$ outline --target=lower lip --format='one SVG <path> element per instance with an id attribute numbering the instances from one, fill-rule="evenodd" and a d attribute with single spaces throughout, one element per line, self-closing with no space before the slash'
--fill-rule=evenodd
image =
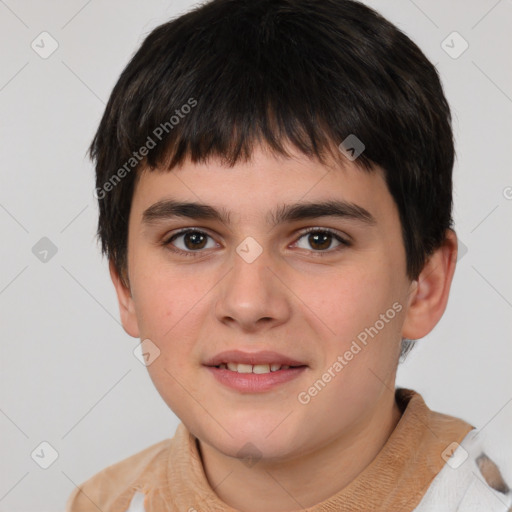
<path id="1" fill-rule="evenodd" d="M 240 373 L 226 369 L 220 369 L 216 367 L 206 367 L 219 382 L 229 387 L 238 391 L 252 393 L 268 391 L 276 387 L 281 384 L 288 382 L 298 377 L 308 367 L 302 366 L 263 374 L 247 373 Z"/>

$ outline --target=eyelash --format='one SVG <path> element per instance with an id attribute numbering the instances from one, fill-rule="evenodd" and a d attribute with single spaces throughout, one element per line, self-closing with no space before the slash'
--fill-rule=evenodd
<path id="1" fill-rule="evenodd" d="M 341 245 L 333 249 L 320 251 L 319 250 L 311 251 L 313 255 L 322 257 L 347 247 L 351 246 L 351 242 L 343 238 L 336 232 L 328 228 L 307 228 L 305 231 L 301 232 L 296 241 L 311 233 L 326 233 L 333 236 Z M 182 255 L 196 257 L 205 251 L 184 251 L 173 246 L 172 242 L 180 236 L 190 233 L 200 233 L 212 238 L 208 233 L 194 228 L 186 228 L 176 233 L 162 241 L 161 245 L 173 252 Z"/>

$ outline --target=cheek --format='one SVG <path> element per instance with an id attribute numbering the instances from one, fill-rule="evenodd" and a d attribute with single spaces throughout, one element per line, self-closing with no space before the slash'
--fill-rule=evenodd
<path id="1" fill-rule="evenodd" d="M 335 337 L 339 342 L 343 343 L 351 339 L 366 328 L 375 324 L 379 319 L 381 314 L 385 314 L 393 305 L 400 295 L 390 278 L 390 272 L 384 270 L 378 266 L 369 267 L 344 269 L 314 280 L 315 286 L 311 286 L 311 279 L 304 279 L 302 285 L 298 286 L 298 296 L 307 297 L 303 302 L 305 307 L 305 312 L 309 317 L 313 313 L 318 317 L 317 322 L 328 337 Z M 393 309 L 390 316 L 395 317 L 396 313 Z"/>
<path id="2" fill-rule="evenodd" d="M 141 336 L 149 339 L 158 347 L 159 355 L 147 368 L 150 377 L 163 399 L 173 411 L 181 417 L 187 417 L 187 411 L 181 409 L 190 401 L 190 395 L 199 396 L 201 390 L 196 388 L 194 380 L 190 378 L 191 365 L 195 364 L 194 348 L 200 335 L 200 329 L 203 323 L 207 302 L 200 299 L 205 296 L 202 287 L 193 286 L 184 276 L 156 269 L 146 275 L 140 274 L 137 290 L 134 297 Z"/>
<path id="3" fill-rule="evenodd" d="M 335 402 L 342 399 L 347 406 L 355 401 L 352 406 L 364 408 L 370 405 L 364 400 L 354 399 L 355 395 L 372 397 L 381 390 L 382 381 L 387 381 L 393 371 L 400 344 L 400 332 L 404 307 L 400 302 L 400 284 L 396 279 L 397 274 L 389 271 L 381 261 L 359 268 L 355 267 L 331 274 L 328 279 L 317 280 L 322 286 L 314 288 L 314 293 L 310 291 L 310 302 L 306 301 L 308 308 L 304 309 L 304 313 L 315 322 L 315 330 L 318 334 L 323 347 L 321 359 L 315 373 L 315 378 L 322 378 L 322 374 L 330 369 L 336 376 L 322 400 Z M 318 317 L 312 315 L 308 309 L 312 310 Z"/>
<path id="4" fill-rule="evenodd" d="M 134 275 L 135 279 L 132 292 L 138 321 L 142 336 L 153 338 L 163 343 L 186 325 L 190 324 L 190 318 L 194 315 L 194 311 L 208 288 L 196 278 L 174 268 L 169 267 L 159 262 L 141 258 L 145 262 L 134 267 Z"/>
<path id="5" fill-rule="evenodd" d="M 190 368 L 189 363 L 195 364 L 197 357 L 193 350 L 201 335 L 200 331 L 203 325 L 209 302 L 205 294 L 212 286 L 198 278 L 154 262 L 152 263 L 146 258 L 144 268 L 138 265 L 133 290 L 133 295 L 141 339 L 150 339 L 158 348 L 160 356 L 147 368 L 151 377 L 163 396 L 180 394 L 179 382 L 185 381 Z"/>

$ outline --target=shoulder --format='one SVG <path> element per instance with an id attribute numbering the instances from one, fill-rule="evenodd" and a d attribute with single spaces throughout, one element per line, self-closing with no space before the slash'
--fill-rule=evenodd
<path id="1" fill-rule="evenodd" d="M 484 510 L 488 512 L 512 512 L 512 493 L 510 483 L 506 481 L 500 469 L 499 458 L 496 453 L 489 453 L 487 441 L 478 429 L 472 429 L 460 443 L 454 443 L 443 452 L 446 463 L 433 480 L 419 505 L 415 508 L 413 512 L 455 512 L 480 512 Z"/>
<path id="2" fill-rule="evenodd" d="M 69 497 L 66 503 L 66 512 L 83 512 L 93 510 L 100 510 L 104 512 L 116 512 L 127 509 L 132 498 L 137 489 L 141 488 L 148 479 L 158 479 L 166 471 L 167 455 L 173 439 L 169 438 L 152 445 L 145 449 L 105 468 L 78 486 Z"/>

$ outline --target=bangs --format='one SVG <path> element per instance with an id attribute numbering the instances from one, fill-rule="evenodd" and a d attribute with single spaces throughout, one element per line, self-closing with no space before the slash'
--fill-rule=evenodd
<path id="1" fill-rule="evenodd" d="M 406 251 L 408 275 L 414 280 L 423 267 L 426 257 L 443 242 L 445 230 L 452 225 L 452 169 L 455 156 L 450 111 L 437 71 L 418 47 L 404 34 L 375 11 L 358 2 L 342 0 L 214 0 L 151 30 L 118 79 L 88 152 L 96 166 L 96 190 L 99 201 L 98 233 L 104 254 L 113 260 L 119 272 L 126 270 L 127 229 L 134 189 L 142 170 L 171 170 L 188 160 L 199 164 L 215 157 L 228 166 L 249 160 L 258 144 L 278 155 L 289 157 L 289 147 L 328 166 L 333 160 L 343 166 L 348 160 L 363 170 L 382 169 L 389 190 L 398 208 Z"/>
<path id="2" fill-rule="evenodd" d="M 291 158 L 290 147 L 309 157 L 327 165 L 334 160 L 342 165 L 348 159 L 340 149 L 340 143 L 346 138 L 332 132 L 325 122 L 296 112 L 281 110 L 276 112 L 271 106 L 259 105 L 258 101 L 253 101 L 249 110 L 236 108 L 235 104 L 225 105 L 217 105 L 217 115 L 211 115 L 210 109 L 201 109 L 201 100 L 198 100 L 195 112 L 189 114 L 189 119 L 184 119 L 170 129 L 168 124 L 162 123 L 149 134 L 156 144 L 154 150 L 148 152 L 144 165 L 144 169 L 170 170 L 183 164 L 186 159 L 194 163 L 205 163 L 211 158 L 219 159 L 223 165 L 233 167 L 238 163 L 250 160 L 256 147 L 262 146 L 273 154 Z M 362 168 L 371 169 L 371 164 L 364 155 L 355 163 Z M 141 136 L 148 132 L 143 129 Z M 169 133 L 164 131 L 167 126 Z"/>
<path id="3" fill-rule="evenodd" d="M 125 159 L 148 142 L 149 148 L 144 163 L 149 168 L 171 169 L 189 158 L 193 162 L 201 162 L 216 156 L 230 166 L 250 158 L 256 143 L 266 145 L 273 153 L 288 156 L 285 146 L 289 144 L 305 155 L 325 162 L 328 155 L 341 161 L 345 158 L 338 146 L 350 135 L 355 135 L 368 148 L 378 149 L 374 138 L 391 107 L 390 103 L 375 104 L 375 98 L 382 97 L 386 85 L 380 76 L 380 90 L 375 89 L 376 74 L 386 75 L 376 56 L 366 55 L 364 67 L 358 59 L 362 50 L 347 37 L 346 47 L 342 48 L 329 34 L 335 30 L 333 22 L 316 14 L 324 26 L 312 27 L 306 15 L 282 16 L 265 2 L 255 2 L 248 10 L 260 10 L 267 5 L 268 13 L 237 15 L 226 13 L 222 23 L 208 23 L 208 5 L 204 6 L 199 27 L 193 12 L 158 28 L 151 34 L 120 78 L 112 97 L 120 103 L 109 106 L 118 113 L 115 146 Z M 369 153 L 362 153 L 355 164 L 370 168 Z M 151 66 L 144 65 L 144 54 L 151 55 Z M 388 88 L 396 88 L 396 84 L 388 77 Z M 375 127 L 373 134 L 367 127 Z"/>

